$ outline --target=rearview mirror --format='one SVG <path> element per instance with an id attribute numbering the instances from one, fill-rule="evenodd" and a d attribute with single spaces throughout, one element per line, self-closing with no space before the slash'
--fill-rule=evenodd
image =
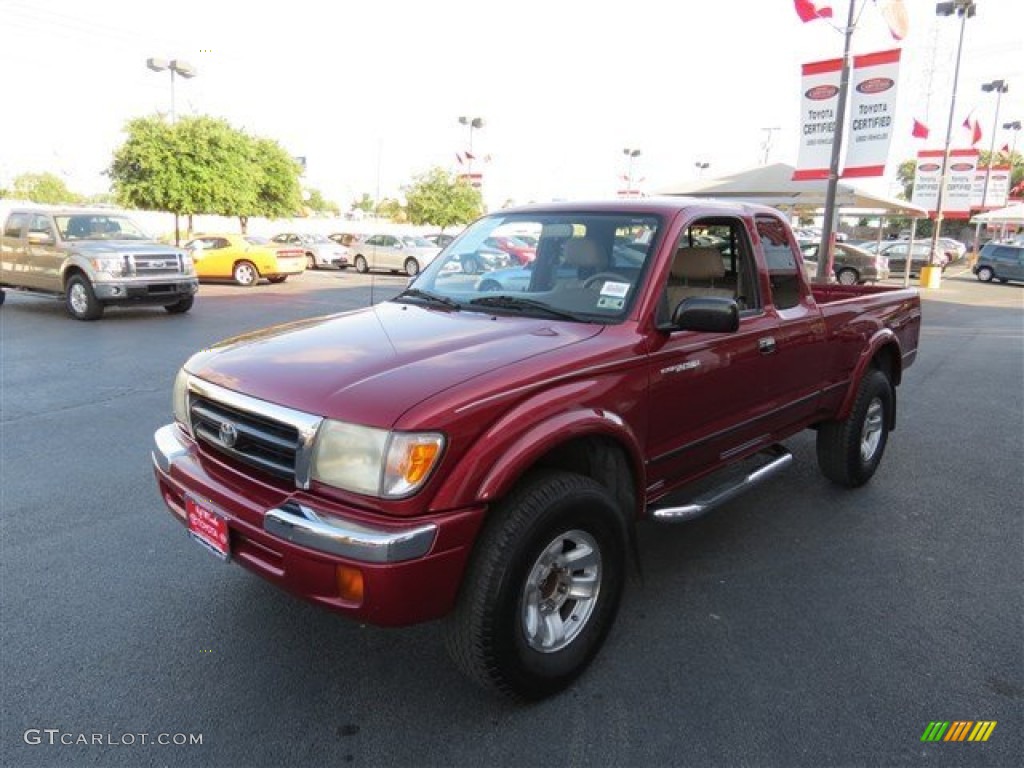
<path id="1" fill-rule="evenodd" d="M 672 313 L 672 324 L 674 329 L 716 333 L 733 333 L 739 329 L 739 309 L 735 300 L 721 297 L 689 297 L 680 302 Z"/>

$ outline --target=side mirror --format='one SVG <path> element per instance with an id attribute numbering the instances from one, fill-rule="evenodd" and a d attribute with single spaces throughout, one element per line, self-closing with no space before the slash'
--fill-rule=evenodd
<path id="1" fill-rule="evenodd" d="M 674 329 L 716 333 L 733 333 L 739 329 L 739 309 L 735 300 L 721 297 L 689 297 L 680 302 L 674 310 L 672 316 L 672 325 Z"/>
<path id="2" fill-rule="evenodd" d="M 31 231 L 27 234 L 28 243 L 32 245 L 51 245 L 55 244 L 55 239 L 52 233 L 35 231 Z"/>

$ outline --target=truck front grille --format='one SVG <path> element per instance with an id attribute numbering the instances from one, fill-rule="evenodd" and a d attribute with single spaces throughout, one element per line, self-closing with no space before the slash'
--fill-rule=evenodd
<path id="1" fill-rule="evenodd" d="M 170 275 L 182 273 L 182 267 L 180 256 L 174 253 L 154 255 L 137 255 L 133 257 L 135 272 L 137 276 Z"/>
<path id="2" fill-rule="evenodd" d="M 296 478 L 296 459 L 300 446 L 299 430 L 294 426 L 278 422 L 272 419 L 199 396 L 192 393 L 190 407 L 192 426 L 195 437 L 211 450 L 280 478 L 294 482 Z"/>

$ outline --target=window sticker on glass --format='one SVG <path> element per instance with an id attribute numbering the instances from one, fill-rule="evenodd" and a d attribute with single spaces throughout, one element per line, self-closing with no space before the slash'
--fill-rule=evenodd
<path id="1" fill-rule="evenodd" d="M 627 295 L 630 287 L 629 283 L 607 281 L 603 283 L 599 295 L 612 297 L 623 298 Z"/>
<path id="2" fill-rule="evenodd" d="M 597 307 L 601 309 L 621 310 L 625 303 L 624 299 L 605 296 L 601 296 L 598 300 Z"/>

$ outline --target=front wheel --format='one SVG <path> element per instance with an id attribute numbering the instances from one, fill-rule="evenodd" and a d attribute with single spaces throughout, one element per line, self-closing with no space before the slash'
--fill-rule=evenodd
<path id="1" fill-rule="evenodd" d="M 976 275 L 978 279 L 983 282 L 991 282 L 994 277 L 994 272 L 991 268 L 987 267 L 982 267 L 977 270 Z"/>
<path id="2" fill-rule="evenodd" d="M 104 310 L 103 304 L 98 300 L 88 279 L 80 274 L 74 274 L 67 283 L 66 304 L 67 310 L 72 317 L 81 321 L 92 321 L 101 317 Z"/>
<path id="3" fill-rule="evenodd" d="M 415 277 L 419 273 L 420 269 L 418 261 L 413 258 L 408 258 L 404 264 L 404 270 L 409 277 Z"/>
<path id="4" fill-rule="evenodd" d="M 840 270 L 837 276 L 838 282 L 843 285 L 854 285 L 858 282 L 859 276 L 855 269 L 845 268 Z"/>
<path id="5" fill-rule="evenodd" d="M 484 687 L 518 700 L 537 700 L 564 689 L 583 672 L 597 654 L 615 618 L 624 584 L 627 530 L 625 519 L 609 491 L 592 479 L 568 472 L 546 471 L 529 476 L 495 511 L 478 540 L 455 611 L 444 622 L 445 643 L 454 662 L 468 677 Z"/>
<path id="6" fill-rule="evenodd" d="M 364 274 L 368 272 L 368 265 L 366 259 L 361 255 L 355 257 L 354 264 L 356 271 L 361 274 Z"/>
<path id="7" fill-rule="evenodd" d="M 188 312 L 192 307 L 194 303 L 194 296 L 190 295 L 182 298 L 177 302 L 167 305 L 164 307 L 167 312 L 171 314 L 182 314 Z"/>
<path id="8" fill-rule="evenodd" d="M 245 287 L 252 287 L 256 285 L 259 279 L 259 273 L 255 265 L 247 261 L 240 261 L 234 266 L 233 273 L 233 279 L 239 285 Z"/>
<path id="9" fill-rule="evenodd" d="M 817 434 L 817 454 L 819 466 L 823 474 L 833 482 L 850 488 L 859 487 L 870 480 L 881 461 L 885 448 L 894 405 L 894 394 L 890 380 L 880 371 L 872 368 L 862 379 L 853 407 L 847 418 L 841 421 L 831 421 L 820 425 Z"/>
<path id="10" fill-rule="evenodd" d="M 317 269 L 317 263 L 314 255 L 310 253 L 307 253 L 306 258 L 306 268 L 309 270 L 313 270 Z"/>
<path id="11" fill-rule="evenodd" d="M 288 275 L 277 275 L 268 277 L 269 282 L 273 284 L 277 284 L 284 283 L 287 279 Z"/>

